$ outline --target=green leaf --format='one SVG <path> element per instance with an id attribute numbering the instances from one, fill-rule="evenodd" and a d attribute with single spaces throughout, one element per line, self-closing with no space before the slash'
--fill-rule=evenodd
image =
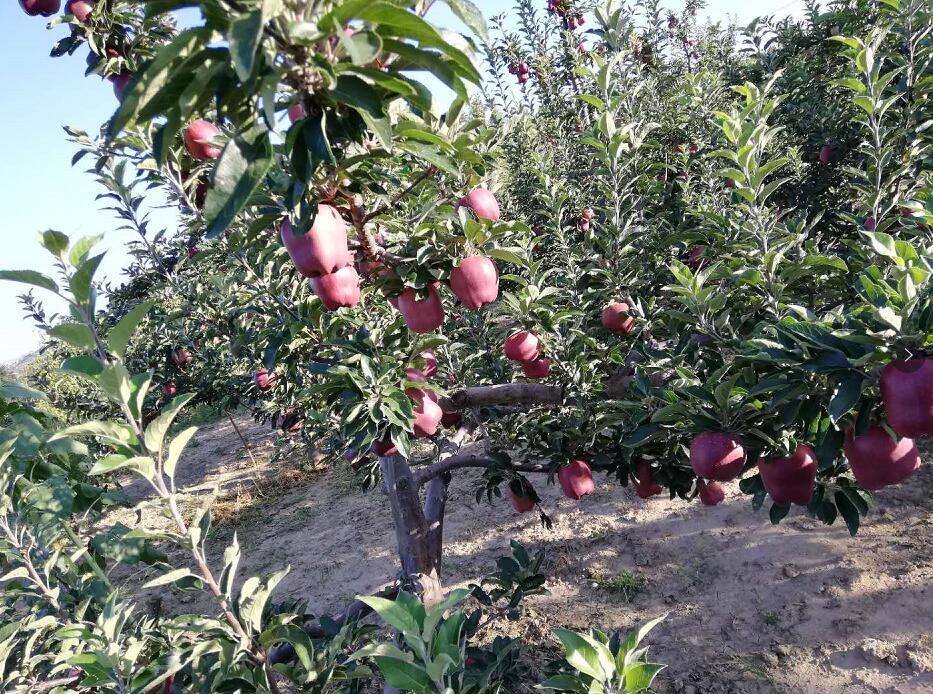
<path id="1" fill-rule="evenodd" d="M 71 277 L 69 281 L 70 286 L 73 296 L 78 303 L 83 303 L 87 302 L 90 296 L 90 289 L 93 278 L 100 264 L 104 257 L 105 253 L 101 253 L 86 260 L 78 267 L 76 271 Z"/>
<path id="2" fill-rule="evenodd" d="M 576 694 L 589 694 L 591 691 L 588 685 L 583 682 L 579 677 L 568 674 L 560 674 L 549 678 L 540 685 L 542 689 L 552 689 L 561 692 L 572 692 Z"/>
<path id="3" fill-rule="evenodd" d="M 155 302 L 150 300 L 136 305 L 123 316 L 111 330 L 108 339 L 109 347 L 111 352 L 122 359 L 129 341 L 133 333 L 140 322 Z"/>
<path id="4" fill-rule="evenodd" d="M 260 644 L 267 649 L 277 643 L 286 642 L 292 645 L 296 655 L 303 668 L 309 673 L 315 672 L 314 665 L 314 647 L 312 642 L 305 631 L 294 625 L 288 624 L 274 625 L 260 635 Z"/>
<path id="5" fill-rule="evenodd" d="M 173 41 L 162 48 L 146 69 L 133 78 L 125 91 L 120 106 L 109 123 L 108 136 L 113 139 L 125 128 L 134 122 L 144 111 L 156 113 L 164 109 L 155 108 L 165 101 L 163 90 L 170 91 L 171 87 L 170 80 L 188 80 L 188 75 L 178 72 L 177 67 L 208 43 L 213 31 L 205 26 L 182 31 Z"/>
<path id="6" fill-rule="evenodd" d="M 71 265 L 76 267 L 85 261 L 87 254 L 93 246 L 103 238 L 103 234 L 84 237 L 75 242 L 69 253 L 69 261 Z"/>
<path id="7" fill-rule="evenodd" d="M 380 36 L 374 32 L 363 30 L 359 30 L 350 35 L 343 31 L 338 32 L 337 36 L 341 46 L 346 50 L 354 65 L 363 66 L 370 64 L 376 59 L 382 49 L 382 41 Z"/>
<path id="8" fill-rule="evenodd" d="M 244 82 L 248 81 L 252 75 L 255 67 L 255 60 L 262 35 L 265 21 L 262 8 L 248 12 L 242 13 L 233 18 L 229 26 L 228 37 L 232 61 L 238 77 Z"/>
<path id="9" fill-rule="evenodd" d="M 272 149 L 268 130 L 262 126 L 258 126 L 244 133 L 239 133 L 227 143 L 213 171 L 213 183 L 208 194 L 204 210 L 207 238 L 216 238 L 232 223 L 236 216 L 243 208 L 272 165 Z"/>
<path id="10" fill-rule="evenodd" d="M 146 447 L 149 451 L 156 452 L 160 451 L 165 436 L 172 423 L 180 411 L 194 396 L 194 394 L 183 394 L 176 397 L 165 407 L 160 415 L 152 421 L 146 429 L 144 435 L 144 439 Z"/>
<path id="11" fill-rule="evenodd" d="M 190 577 L 197 579 L 198 576 L 188 569 L 177 569 L 162 575 L 158 576 L 140 587 L 146 589 L 166 585 Z"/>
<path id="12" fill-rule="evenodd" d="M 0 386 L 0 398 L 12 400 L 48 400 L 47 395 L 40 391 L 18 383 L 7 383 Z"/>
<path id="13" fill-rule="evenodd" d="M 388 624 L 404 634 L 418 634 L 420 630 L 416 619 L 401 603 L 376 596 L 357 596 L 357 599 L 372 608 Z"/>
<path id="14" fill-rule="evenodd" d="M 488 42 L 488 33 L 487 26 L 482 11 L 470 0 L 444 0 L 450 8 L 454 15 L 458 17 L 472 32 L 484 42 Z"/>
<path id="15" fill-rule="evenodd" d="M 102 390 L 112 399 L 121 404 L 129 404 L 129 400 L 131 395 L 131 385 L 128 371 L 122 363 L 114 363 L 109 366 L 105 367 L 98 378 L 98 382 Z"/>
<path id="16" fill-rule="evenodd" d="M 290 568 L 285 568 L 265 578 L 253 577 L 248 578 L 242 586 L 238 600 L 240 614 L 245 623 L 257 633 L 262 631 L 262 619 L 264 610 L 272 592 L 278 584 L 289 572 Z"/>
<path id="17" fill-rule="evenodd" d="M 89 355 L 79 355 L 81 356 L 65 359 L 59 370 L 93 380 L 102 373 L 104 366 L 102 362 L 95 356 Z"/>
<path id="18" fill-rule="evenodd" d="M 527 267 L 528 262 L 527 258 L 514 251 L 499 248 L 501 249 L 492 249 L 488 251 L 488 255 L 519 267 Z"/>
<path id="19" fill-rule="evenodd" d="M 432 683 L 428 675 L 419 667 L 415 664 L 389 657 L 377 656 L 375 660 L 377 665 L 382 672 L 388 685 L 404 691 L 420 694 L 428 694 L 433 691 Z"/>
<path id="20" fill-rule="evenodd" d="M 842 516 L 849 531 L 852 537 L 856 535 L 860 525 L 860 518 L 858 510 L 856 507 L 844 492 L 840 490 L 835 492 L 834 499 L 839 512 Z"/>
<path id="21" fill-rule="evenodd" d="M 791 504 L 779 504 L 775 503 L 770 507 L 769 514 L 770 522 L 774 525 L 779 525 L 781 520 L 783 520 L 788 514 L 791 508 Z"/>
<path id="22" fill-rule="evenodd" d="M 6 271 L 0 271 L 0 280 L 5 280 L 27 284 L 46 289 L 53 292 L 58 293 L 59 289 L 57 284 L 54 280 L 39 272 L 27 270 L 13 271 L 8 270 Z"/>
<path id="23" fill-rule="evenodd" d="M 652 684 L 658 673 L 666 667 L 665 665 L 648 663 L 633 663 L 625 670 L 625 692 L 640 692 L 648 689 Z"/>
<path id="24" fill-rule="evenodd" d="M 607 675 L 604 671 L 598 650 L 590 638 L 582 634 L 565 629 L 555 629 L 554 633 L 564 645 L 566 661 L 577 670 L 591 677 L 600 682 L 604 682 Z M 614 669 L 614 662 L 611 667 Z"/>
<path id="25" fill-rule="evenodd" d="M 58 258 L 62 258 L 69 245 L 69 237 L 64 233 L 54 230 L 49 229 L 38 234 L 41 245 L 53 255 Z"/>
<path id="26" fill-rule="evenodd" d="M 85 325 L 77 323 L 63 323 L 53 327 L 47 331 L 49 335 L 79 349 L 92 351 L 96 349 L 96 343 L 94 335 L 90 329 Z"/>
<path id="27" fill-rule="evenodd" d="M 893 258 L 897 258 L 897 253 L 895 241 L 893 237 L 883 232 L 877 232 L 861 231 L 862 236 L 868 240 L 871 247 L 876 253 L 885 257 Z"/>
<path id="28" fill-rule="evenodd" d="M 847 414 L 860 401 L 864 376 L 857 374 L 848 377 L 841 382 L 835 391 L 830 401 L 829 410 L 831 420 L 834 425 Z"/>
<path id="29" fill-rule="evenodd" d="M 144 477 L 146 480 L 153 480 L 155 473 L 155 464 L 153 458 L 146 456 L 139 456 L 129 457 L 116 454 L 111 454 L 95 462 L 88 474 L 91 475 L 100 475 L 109 473 L 119 469 L 128 468 Z"/>
<path id="30" fill-rule="evenodd" d="M 182 452 L 192 437 L 197 431 L 197 427 L 191 427 L 179 433 L 169 444 L 166 458 L 164 462 L 164 472 L 169 478 L 173 480 L 176 467 Z"/>

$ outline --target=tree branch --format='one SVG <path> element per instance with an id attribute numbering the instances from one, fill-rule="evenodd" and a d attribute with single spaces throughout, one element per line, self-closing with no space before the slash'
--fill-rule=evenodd
<path id="1" fill-rule="evenodd" d="M 532 383 L 509 383 L 493 385 L 468 387 L 451 393 L 449 397 L 440 399 L 441 409 L 446 412 L 456 412 L 465 408 L 502 405 L 562 405 L 565 399 L 562 386 Z"/>
<path id="2" fill-rule="evenodd" d="M 370 213 L 365 216 L 362 221 L 365 223 L 370 221 L 374 218 L 388 211 L 409 194 L 422 182 L 437 172 L 436 166 L 429 166 L 426 170 L 419 175 L 409 186 L 395 195 L 389 202 L 378 207 Z"/>
<path id="3" fill-rule="evenodd" d="M 466 454 L 451 457 L 428 466 L 417 469 L 412 473 L 417 484 L 422 485 L 429 481 L 456 469 L 467 468 L 492 468 L 502 465 L 499 461 L 474 454 Z M 510 465 L 508 469 L 518 472 L 537 473 L 550 472 L 550 465 L 542 463 L 523 463 Z"/>

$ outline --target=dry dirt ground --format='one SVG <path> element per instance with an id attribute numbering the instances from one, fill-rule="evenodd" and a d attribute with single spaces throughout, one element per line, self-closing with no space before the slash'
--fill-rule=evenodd
<path id="1" fill-rule="evenodd" d="M 670 616 L 651 634 L 651 658 L 669 665 L 656 682 L 659 692 L 838 692 L 848 694 L 933 692 L 933 465 L 928 464 L 906 484 L 879 493 L 877 504 L 855 539 L 839 524 L 828 528 L 796 512 L 775 528 L 733 485 L 724 504 L 714 508 L 659 498 L 643 501 L 611 481 L 598 482 L 596 493 L 577 503 L 564 498 L 556 488 L 538 485 L 545 506 L 556 521 L 553 531 L 542 528 L 535 514 L 517 515 L 505 500 L 477 503 L 472 493 L 476 472 L 460 472 L 452 486 L 446 522 L 445 583 L 450 587 L 480 578 L 507 549 L 512 537 L 534 550 L 546 549 L 550 594 L 529 599 L 527 617 L 507 628 L 539 646 L 538 654 L 558 655 L 551 631 L 554 627 L 628 629 L 666 612 Z M 276 437 L 246 418 L 237 420 L 253 447 L 255 462 L 248 459 L 228 420 L 202 429 L 182 463 L 180 484 L 188 489 L 187 504 L 198 504 L 215 484 L 221 489 L 212 549 L 218 557 L 235 530 L 244 554 L 240 577 L 292 566 L 277 594 L 305 597 L 317 614 L 342 607 L 355 595 L 385 586 L 397 572 L 391 516 L 382 493 L 355 490 L 349 469 L 301 473 L 293 460 L 270 463 Z M 185 611 L 201 608 L 200 598 L 177 594 L 166 598 L 166 609 Z M 142 502 L 144 523 L 155 517 L 146 507 L 145 491 L 137 483 L 128 487 Z M 135 512 L 120 519 L 132 526 Z"/>

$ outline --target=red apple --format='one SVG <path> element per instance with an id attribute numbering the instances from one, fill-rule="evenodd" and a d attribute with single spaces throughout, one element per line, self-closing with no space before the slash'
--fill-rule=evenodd
<path id="1" fill-rule="evenodd" d="M 88 0 L 68 0 L 65 6 L 65 13 L 73 15 L 80 23 L 86 23 L 92 12 L 93 11 L 94 3 Z"/>
<path id="2" fill-rule="evenodd" d="M 437 401 L 436 395 L 432 392 L 417 388 L 409 388 L 405 391 L 414 404 L 413 410 L 414 416 L 414 438 L 432 437 L 436 432 L 443 416 L 443 413 Z"/>
<path id="3" fill-rule="evenodd" d="M 851 427 L 845 433 L 844 452 L 857 482 L 865 489 L 872 491 L 904 481 L 919 469 L 921 461 L 917 446 L 911 438 L 894 439 L 880 426 L 870 426 L 862 436 L 855 436 Z"/>
<path id="4" fill-rule="evenodd" d="M 173 351 L 171 356 L 174 363 L 178 366 L 182 366 L 186 364 L 191 361 L 191 356 L 189 352 L 185 348 L 181 348 Z"/>
<path id="5" fill-rule="evenodd" d="M 172 382 L 168 382 L 162 385 L 162 393 L 166 398 L 173 397 L 177 392 L 177 386 Z"/>
<path id="6" fill-rule="evenodd" d="M 526 377 L 538 379 L 547 377 L 550 370 L 551 360 L 546 358 L 539 358 L 534 360 L 523 362 L 522 367 L 523 372 Z"/>
<path id="7" fill-rule="evenodd" d="M 636 472 L 637 478 L 634 484 L 634 488 L 637 495 L 642 499 L 646 499 L 659 494 L 663 492 L 663 487 L 656 483 L 653 476 L 653 471 L 649 463 L 644 460 L 639 460 L 636 465 Z"/>
<path id="8" fill-rule="evenodd" d="M 459 202 L 459 206 L 468 207 L 473 211 L 477 218 L 490 220 L 496 223 L 500 218 L 500 209 L 497 201 L 494 195 L 487 189 L 483 187 L 477 187 L 465 196 Z"/>
<path id="9" fill-rule="evenodd" d="M 511 481 L 508 486 L 508 493 L 510 501 L 515 511 L 519 513 L 525 513 L 534 510 L 538 499 L 533 487 L 526 481 L 516 479 Z"/>
<path id="10" fill-rule="evenodd" d="M 253 376 L 253 381 L 257 388 L 261 390 L 268 390 L 273 384 L 275 377 L 274 373 L 270 373 L 266 368 L 260 368 Z"/>
<path id="11" fill-rule="evenodd" d="M 384 439 L 372 442 L 370 449 L 373 453 L 379 457 L 387 457 L 397 453 L 397 448 L 388 435 Z"/>
<path id="12" fill-rule="evenodd" d="M 707 482 L 698 478 L 697 483 L 698 494 L 703 505 L 710 506 L 714 506 L 720 504 L 725 498 L 725 491 L 721 483 L 714 481 Z"/>
<path id="13" fill-rule="evenodd" d="M 119 74 L 110 77 L 113 87 L 114 95 L 121 101 L 129 82 L 132 77 L 132 73 L 126 70 L 122 70 Z"/>
<path id="14" fill-rule="evenodd" d="M 541 349 L 541 342 L 539 337 L 531 331 L 522 330 L 514 333 L 505 340 L 504 347 L 504 354 L 506 358 L 513 361 L 524 362 L 532 361 L 539 356 Z"/>
<path id="15" fill-rule="evenodd" d="M 690 463 L 697 476 L 706 479 L 720 481 L 728 481 L 734 479 L 741 473 L 745 460 L 745 452 L 741 441 L 731 433 L 707 431 L 699 434 L 692 439 L 690 446 Z"/>
<path id="16" fill-rule="evenodd" d="M 832 156 L 832 149 L 829 145 L 825 145 L 820 148 L 819 154 L 819 158 L 820 162 L 824 164 L 828 164 Z"/>
<path id="17" fill-rule="evenodd" d="M 211 143 L 222 133 L 215 125 L 203 119 L 198 119 L 193 122 L 184 130 L 183 137 L 186 149 L 193 158 L 200 160 L 214 159 L 220 156 L 223 148 Z"/>
<path id="18" fill-rule="evenodd" d="M 425 333 L 434 331 L 442 325 L 444 320 L 444 311 L 442 302 L 437 289 L 438 283 L 434 282 L 428 287 L 429 295 L 424 299 L 418 299 L 413 288 L 407 288 L 398 298 L 398 308 L 408 328 L 416 333 Z"/>
<path id="19" fill-rule="evenodd" d="M 495 264 L 489 257 L 474 255 L 463 259 L 458 267 L 451 272 L 450 279 L 450 286 L 452 291 L 467 309 L 477 309 L 485 304 L 493 302 L 498 298 L 499 282 L 498 272 Z"/>
<path id="20" fill-rule="evenodd" d="M 817 470 L 816 454 L 811 446 L 801 443 L 791 457 L 764 459 L 758 459 L 758 468 L 765 488 L 776 504 L 796 504 L 807 505 L 812 497 Z"/>
<path id="21" fill-rule="evenodd" d="M 910 438 L 933 436 L 933 359 L 925 358 L 913 358 L 913 359 L 893 361 L 882 370 L 880 382 L 882 398 L 888 423 L 897 434 Z"/>
<path id="22" fill-rule="evenodd" d="M 425 363 L 421 370 L 426 378 L 431 378 L 437 371 L 437 360 L 433 350 L 425 350 L 419 355 L 420 359 Z"/>
<path id="23" fill-rule="evenodd" d="M 335 310 L 340 307 L 352 307 L 360 302 L 360 279 L 356 270 L 351 264 L 332 273 L 309 278 L 314 293 L 322 300 L 327 311 Z"/>
<path id="24" fill-rule="evenodd" d="M 697 246 L 692 248 L 688 256 L 686 263 L 692 270 L 700 270 L 705 264 L 705 257 L 706 248 L 702 246 Z"/>
<path id="25" fill-rule="evenodd" d="M 311 277 L 332 273 L 351 264 L 352 257 L 348 249 L 346 225 L 335 207 L 320 203 L 315 220 L 308 232 L 297 237 L 289 220 L 283 221 L 280 233 L 284 245 L 299 272 L 304 276 Z"/>
<path id="26" fill-rule="evenodd" d="M 442 417 L 441 422 L 442 426 L 448 428 L 456 428 L 460 426 L 463 418 L 461 412 L 445 412 Z"/>
<path id="27" fill-rule="evenodd" d="M 589 221 L 593 219 L 595 215 L 594 211 L 590 208 L 587 208 L 582 211 L 581 216 L 583 220 Z"/>
<path id="28" fill-rule="evenodd" d="M 864 225 L 865 229 L 869 231 L 873 231 L 876 227 L 876 220 L 874 216 L 869 216 L 864 220 Z"/>
<path id="29" fill-rule="evenodd" d="M 304 119 L 306 116 L 306 112 L 302 103 L 295 103 L 288 108 L 287 113 L 290 122 L 293 124 L 300 120 Z"/>
<path id="30" fill-rule="evenodd" d="M 571 460 L 569 464 L 561 468 L 558 473 L 558 480 L 564 495 L 571 499 L 579 500 L 586 495 L 592 494 L 595 488 L 591 469 L 587 462 L 579 459 Z"/>
<path id="31" fill-rule="evenodd" d="M 293 408 L 289 408 L 284 413 L 281 428 L 288 433 L 295 433 L 301 430 L 303 419 L 300 414 L 296 413 Z"/>
<path id="32" fill-rule="evenodd" d="M 61 0 L 18 0 L 21 7 L 29 16 L 37 16 L 39 15 L 47 17 L 54 15 L 60 10 L 61 4 Z"/>
<path id="33" fill-rule="evenodd" d="M 631 332 L 635 322 L 635 318 L 629 315 L 629 307 L 627 303 L 621 302 L 612 302 L 602 311 L 602 323 L 603 327 L 611 332 L 622 334 L 627 334 Z"/>
<path id="34" fill-rule="evenodd" d="M 199 249 L 197 247 L 193 247 L 188 249 L 187 254 L 189 259 L 193 258 L 199 253 Z"/>

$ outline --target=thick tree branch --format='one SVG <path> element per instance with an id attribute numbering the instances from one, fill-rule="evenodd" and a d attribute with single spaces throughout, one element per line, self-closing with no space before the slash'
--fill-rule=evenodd
<path id="1" fill-rule="evenodd" d="M 447 398 L 441 398 L 440 405 L 445 412 L 456 412 L 465 408 L 502 405 L 561 405 L 564 401 L 564 392 L 561 386 L 531 383 L 509 383 L 493 385 L 469 387 L 452 392 Z"/>
<path id="2" fill-rule="evenodd" d="M 422 485 L 455 469 L 468 468 L 492 468 L 501 465 L 500 461 L 474 454 L 465 454 L 451 457 L 428 466 L 417 469 L 414 473 L 414 478 L 417 484 Z M 550 465 L 542 463 L 523 463 L 510 465 L 508 469 L 519 472 L 536 473 L 549 472 Z"/>

